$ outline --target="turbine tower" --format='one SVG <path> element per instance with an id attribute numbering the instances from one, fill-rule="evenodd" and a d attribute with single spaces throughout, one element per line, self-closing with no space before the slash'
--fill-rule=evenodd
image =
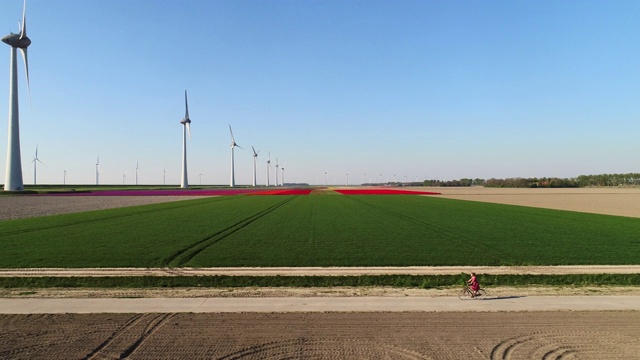
<path id="1" fill-rule="evenodd" d="M 234 187 L 235 185 L 234 164 L 234 148 L 236 147 L 243 148 L 236 144 L 230 124 L 229 126 L 232 141 L 230 147 L 231 145 L 231 166 L 230 183 L 230 187 Z"/>
<path id="2" fill-rule="evenodd" d="M 266 174 L 266 185 L 267 187 L 270 186 L 270 169 L 271 165 L 270 156 L 270 150 L 269 153 L 268 159 L 266 163 L 267 163 Z"/>
<path id="3" fill-rule="evenodd" d="M 183 137 L 182 160 L 181 188 L 188 188 L 187 163 L 187 146 L 186 148 L 187 140 L 187 133 L 191 140 L 190 125 L 191 121 L 189 117 L 187 96 L 187 92 L 185 89 L 185 116 L 180 122 L 183 126 Z"/>
<path id="4" fill-rule="evenodd" d="M 28 64 L 27 49 L 31 42 L 26 33 L 26 0 L 23 6 L 23 15 L 19 34 L 10 34 L 2 38 L 3 42 L 11 46 L 10 59 L 9 119 L 6 169 L 4 187 L 4 191 L 19 191 L 24 189 L 22 174 L 20 150 L 19 127 L 19 113 L 18 90 L 17 67 L 17 57 L 16 50 L 20 49 L 24 60 L 27 83 L 27 87 L 29 88 Z"/>
<path id="5" fill-rule="evenodd" d="M 254 157 L 253 166 L 253 185 L 255 188 L 257 182 L 256 175 L 257 157 L 260 150 L 259 149 L 257 153 L 252 145 L 253 154 L 254 152 L 253 159 Z"/>
<path id="6" fill-rule="evenodd" d="M 275 169 L 276 167 L 275 178 L 275 185 L 277 188 L 278 184 L 278 169 L 279 167 L 278 163 L 278 159 L 276 156 L 276 162 Z"/>
<path id="7" fill-rule="evenodd" d="M 285 165 L 281 166 L 281 186 L 285 186 L 284 183 L 285 185 L 284 175 Z"/>
<path id="8" fill-rule="evenodd" d="M 39 162 L 44 165 L 46 166 L 43 162 L 42 163 L 38 157 L 38 146 L 36 146 L 36 150 L 34 160 L 33 158 L 32 162 L 34 165 L 34 178 L 33 176 L 34 181 L 33 184 L 36 185 L 37 183 L 36 178 L 37 180 L 36 174 L 37 176 L 37 162 Z"/>
<path id="9" fill-rule="evenodd" d="M 97 160 L 95 165 L 96 167 L 96 172 L 95 176 L 96 180 L 96 185 L 99 185 L 99 175 L 100 171 L 99 162 L 99 156 L 98 154 Z"/>

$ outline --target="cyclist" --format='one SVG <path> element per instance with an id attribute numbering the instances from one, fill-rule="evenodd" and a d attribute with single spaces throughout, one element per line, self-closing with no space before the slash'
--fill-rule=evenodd
<path id="1" fill-rule="evenodd" d="M 472 272 L 471 274 L 471 278 L 467 281 L 467 285 L 469 286 L 472 291 L 472 297 L 475 297 L 477 294 L 478 296 L 478 290 L 480 289 L 480 285 L 477 279 L 475 272 Z"/>

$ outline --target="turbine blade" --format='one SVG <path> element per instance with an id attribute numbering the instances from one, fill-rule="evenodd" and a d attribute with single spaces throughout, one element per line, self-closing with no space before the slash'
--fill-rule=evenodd
<path id="1" fill-rule="evenodd" d="M 22 38 L 26 37 L 26 0 L 24 0 L 23 9 L 23 15 L 21 25 L 20 39 L 24 39 Z"/>
<path id="2" fill-rule="evenodd" d="M 187 96 L 187 90 L 185 90 L 185 108 L 186 110 L 185 115 L 185 119 L 189 119 L 188 103 Z"/>
<path id="3" fill-rule="evenodd" d="M 189 138 L 191 140 L 190 124 L 190 123 L 187 122 L 186 125 Z"/>
<path id="4" fill-rule="evenodd" d="M 256 155 L 257 157 L 257 154 L 254 147 L 252 145 L 252 149 L 255 157 Z"/>
<path id="5" fill-rule="evenodd" d="M 29 99 L 30 105 L 31 103 L 30 85 L 29 80 L 29 73 L 28 62 L 27 49 L 25 48 L 20 48 L 20 50 L 22 54 L 25 66 L 26 79 L 27 83 Z"/>
<path id="6" fill-rule="evenodd" d="M 230 125 L 229 124 L 229 128 L 232 140 L 232 143 L 235 143 L 235 141 L 233 133 Z"/>

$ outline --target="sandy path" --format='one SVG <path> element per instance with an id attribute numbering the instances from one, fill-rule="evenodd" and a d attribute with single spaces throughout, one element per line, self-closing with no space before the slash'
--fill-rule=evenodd
<path id="1" fill-rule="evenodd" d="M 179 312 L 194 313 L 261 312 L 273 313 L 294 312 L 460 312 L 535 311 L 640 311 L 640 296 L 507 296 L 503 297 L 489 296 L 483 300 L 461 300 L 456 297 L 304 297 L 205 298 L 142 298 L 134 299 L 112 298 L 83 299 L 73 298 L 27 298 L 23 299 L 11 298 L 0 299 L 0 313 L 5 314 L 108 313 L 175 313 Z"/>
<path id="2" fill-rule="evenodd" d="M 220 275 L 243 276 L 348 276 L 375 275 L 455 275 L 463 273 L 468 274 L 472 272 L 479 274 L 618 274 L 631 274 L 640 273 L 640 265 L 578 265 L 574 266 L 460 266 L 418 267 L 307 267 L 235 268 L 228 267 L 212 268 L 67 268 L 37 268 L 15 269 L 0 269 L 0 277 L 43 277 L 47 276 L 66 277 L 91 276 L 95 277 L 114 276 L 213 276 Z"/>

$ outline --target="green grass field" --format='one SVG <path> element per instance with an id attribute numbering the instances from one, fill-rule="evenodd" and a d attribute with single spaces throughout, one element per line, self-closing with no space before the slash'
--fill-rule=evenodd
<path id="1" fill-rule="evenodd" d="M 463 265 L 521 265 L 640 264 L 640 219 L 416 196 L 357 195 L 353 196 L 227 196 L 91 212 L 0 222 L 0 267 L 146 267 L 289 266 L 408 266 Z"/>

